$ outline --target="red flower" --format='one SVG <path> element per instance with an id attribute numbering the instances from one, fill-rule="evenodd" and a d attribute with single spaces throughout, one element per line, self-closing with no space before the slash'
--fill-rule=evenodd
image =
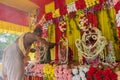
<path id="1" fill-rule="evenodd" d="M 120 9 L 120 2 L 118 2 L 114 7 L 117 14 Z"/>
<path id="2" fill-rule="evenodd" d="M 54 19 L 52 17 L 52 13 L 50 13 L 52 12 L 48 13 L 45 15 L 45 19 L 48 20 Z"/>
<path id="3" fill-rule="evenodd" d="M 87 79 L 88 80 L 117 80 L 117 74 L 114 72 L 113 72 L 111 68 L 99 69 L 99 67 L 94 68 L 94 67 L 91 66 L 88 72 Z"/>
<path id="4" fill-rule="evenodd" d="M 67 7 L 68 6 L 61 6 L 60 9 L 60 14 L 63 15 L 68 14 Z"/>
<path id="5" fill-rule="evenodd" d="M 82 9 L 83 9 L 87 6 L 86 5 L 84 0 L 77 0 L 75 3 L 75 5 L 77 9 L 77 10 Z"/>
<path id="6" fill-rule="evenodd" d="M 98 71 L 94 74 L 95 80 L 100 80 L 104 79 L 105 76 L 103 74 L 103 70 L 100 70 Z"/>
<path id="7" fill-rule="evenodd" d="M 90 66 L 88 73 L 89 75 L 90 73 L 90 75 L 95 73 L 97 70 L 98 69 L 92 66 Z"/>

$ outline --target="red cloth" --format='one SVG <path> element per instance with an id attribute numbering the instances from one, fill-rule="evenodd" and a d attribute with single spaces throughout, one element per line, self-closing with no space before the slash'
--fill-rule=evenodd
<path id="1" fill-rule="evenodd" d="M 60 30 L 58 26 L 58 25 L 57 23 L 55 29 L 56 33 L 55 31 L 56 35 L 55 33 L 56 39 L 55 37 L 57 43 L 58 42 L 59 42 L 61 35 L 62 37 L 62 32 Z M 55 60 L 58 61 L 59 60 L 58 55 L 58 46 L 56 46 L 56 51 Z"/>

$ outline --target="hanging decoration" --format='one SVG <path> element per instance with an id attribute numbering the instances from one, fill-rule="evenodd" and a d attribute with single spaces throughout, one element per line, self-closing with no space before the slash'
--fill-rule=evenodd
<path id="1" fill-rule="evenodd" d="M 88 8 L 93 6 L 99 3 L 99 0 L 85 0 L 86 6 Z"/>
<path id="2" fill-rule="evenodd" d="M 59 21 L 58 26 L 61 32 L 64 33 L 66 32 L 66 22 L 64 18 L 62 17 L 59 19 L 60 23 Z"/>
<path id="3" fill-rule="evenodd" d="M 109 41 L 107 46 L 108 54 L 106 56 L 106 62 L 110 64 L 116 63 L 116 59 L 114 54 L 115 54 L 113 46 L 112 41 Z"/>
<path id="4" fill-rule="evenodd" d="M 68 64 L 68 41 L 66 36 L 64 35 L 63 34 L 59 42 L 61 42 L 61 44 L 59 46 L 59 53 L 58 51 L 59 57 L 59 64 Z"/>
<path id="5" fill-rule="evenodd" d="M 29 13 L 29 25 L 30 29 L 34 29 L 33 28 L 38 22 L 39 9 L 36 9 L 30 12 Z"/>
<path id="6" fill-rule="evenodd" d="M 73 2 L 67 5 L 67 9 L 68 13 L 77 11 L 75 4 L 75 2 Z"/>
<path id="7" fill-rule="evenodd" d="M 80 17 L 80 18 L 78 22 L 79 29 L 82 27 L 87 26 L 88 20 L 85 16 L 84 16 Z"/>

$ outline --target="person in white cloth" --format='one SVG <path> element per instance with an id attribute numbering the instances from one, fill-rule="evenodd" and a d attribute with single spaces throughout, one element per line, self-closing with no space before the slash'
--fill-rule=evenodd
<path id="1" fill-rule="evenodd" d="M 26 61 L 30 59 L 28 55 L 30 50 L 30 48 L 33 42 L 34 43 L 35 41 L 39 41 L 46 44 L 47 45 L 51 45 L 51 43 L 47 42 L 45 39 L 41 38 L 42 30 L 41 31 L 40 27 L 41 26 L 37 27 L 36 28 L 33 32 L 29 32 L 25 33 L 18 38 L 17 37 L 16 41 L 9 45 L 4 49 L 3 56 L 3 62 L 2 60 L 3 67 L 2 65 L 3 69 L 2 68 L 3 72 L 2 70 L 3 75 L 3 79 L 6 80 L 24 80 L 24 61 Z M 55 45 L 53 42 L 52 45 Z"/>

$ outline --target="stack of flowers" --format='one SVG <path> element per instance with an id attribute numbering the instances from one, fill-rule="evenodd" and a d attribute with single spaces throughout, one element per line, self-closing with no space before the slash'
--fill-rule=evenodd
<path id="1" fill-rule="evenodd" d="M 78 68 L 74 68 L 72 69 L 72 73 L 73 75 L 72 80 L 87 80 L 86 75 L 86 74 L 88 70 L 88 68 L 83 66 L 82 66 Z"/>
<path id="2" fill-rule="evenodd" d="M 44 80 L 56 80 L 54 72 L 54 69 L 56 65 L 53 65 L 53 66 L 49 64 L 45 64 L 44 69 L 43 67 L 44 76 Z"/>
<path id="3" fill-rule="evenodd" d="M 109 67 L 105 68 L 96 67 L 90 66 L 90 67 L 87 74 L 87 80 L 117 80 L 117 74 L 110 68 Z"/>
<path id="4" fill-rule="evenodd" d="M 43 77 L 44 73 L 43 75 L 43 70 L 44 64 L 35 64 L 33 68 L 30 69 L 30 72 L 34 72 L 34 76 Z"/>
<path id="5" fill-rule="evenodd" d="M 70 68 L 69 70 L 67 65 L 62 65 L 55 67 L 55 74 L 56 80 L 72 80 L 72 77 L 71 70 Z"/>

